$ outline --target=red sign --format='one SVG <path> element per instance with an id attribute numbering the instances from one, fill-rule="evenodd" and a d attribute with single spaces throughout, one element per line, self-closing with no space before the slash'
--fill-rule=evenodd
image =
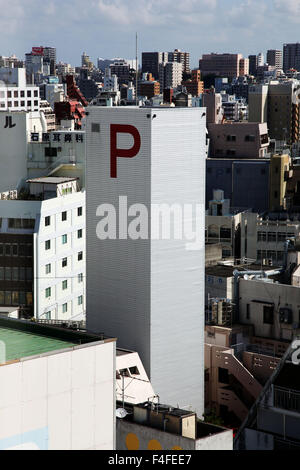
<path id="1" fill-rule="evenodd" d="M 35 55 L 43 56 L 43 52 L 44 48 L 42 46 L 40 47 L 32 47 L 32 54 Z"/>
<path id="2" fill-rule="evenodd" d="M 135 157 L 138 153 L 140 149 L 141 143 L 141 139 L 140 135 L 138 131 L 135 127 L 131 125 L 115 124 L 110 124 L 110 144 L 111 148 L 110 153 L 110 174 L 111 178 L 117 178 L 117 158 L 130 158 Z M 131 134 L 134 140 L 134 143 L 132 147 L 128 149 L 119 149 L 117 146 L 117 133 L 124 133 Z"/>

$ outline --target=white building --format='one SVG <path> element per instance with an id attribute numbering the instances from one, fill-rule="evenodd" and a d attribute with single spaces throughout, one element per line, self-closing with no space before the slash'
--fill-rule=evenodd
<path id="1" fill-rule="evenodd" d="M 26 85 L 26 70 L 23 68 L 18 68 L 0 67 L 0 111 L 39 111 L 40 104 L 39 87 L 31 86 Z"/>
<path id="2" fill-rule="evenodd" d="M 116 446 L 115 401 L 115 366 L 116 344 L 114 339 L 48 327 L 0 318 L 1 359 L 0 376 L 0 450 L 114 450 Z"/>
<path id="3" fill-rule="evenodd" d="M 183 68 L 183 64 L 178 62 L 164 62 L 159 64 L 159 79 L 161 90 L 168 88 L 175 88 L 181 84 L 182 80 Z"/>
<path id="4" fill-rule="evenodd" d="M 36 319 L 61 320 L 85 320 L 85 192 L 78 190 L 77 180 L 73 178 L 50 177 L 30 180 L 30 194 L 20 193 L 17 200 L 0 200 L 1 227 L 0 232 L 0 240 L 1 260 L 4 266 L 0 267 L 0 305 L 25 305 L 25 313 L 32 314 Z M 28 263 L 25 278 L 21 267 L 24 263 L 14 262 L 20 258 L 30 256 L 32 248 L 32 261 Z M 23 285 L 27 286 L 31 278 L 32 292 L 24 290 Z M 24 252 L 23 246 L 26 241 L 26 246 L 31 245 L 28 253 Z M 2 199 L 7 196 L 1 194 Z"/>
<path id="5" fill-rule="evenodd" d="M 204 108 L 152 108 L 118 107 L 111 108 L 90 106 L 86 120 L 87 154 L 87 242 L 87 326 L 90 331 L 104 331 L 118 337 L 118 346 L 135 350 L 139 354 L 154 388 L 164 403 L 178 403 L 182 406 L 189 405 L 201 416 L 203 412 L 203 385 L 204 277 L 204 266 L 205 252 L 204 245 L 205 141 L 206 122 Z M 154 227 L 155 219 L 153 204 L 189 204 L 193 209 L 192 221 L 199 226 L 199 238 L 196 249 L 187 249 L 188 240 L 185 235 L 180 239 L 174 239 L 174 234 L 168 239 L 146 237 L 135 240 L 127 237 L 127 222 L 124 237 L 120 232 L 120 238 L 100 240 L 97 235 L 102 207 L 98 208 L 100 204 L 111 204 L 118 212 L 119 196 L 126 196 L 129 209 L 133 203 L 143 204 L 148 211 L 145 219 Z M 121 150 L 121 155 L 127 149 L 127 155 L 135 158 L 115 158 L 113 141 Z M 195 204 L 201 205 L 196 221 Z"/>

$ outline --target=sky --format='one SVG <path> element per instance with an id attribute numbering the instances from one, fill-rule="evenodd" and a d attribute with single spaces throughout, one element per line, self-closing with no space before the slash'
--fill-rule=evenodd
<path id="1" fill-rule="evenodd" d="M 121 57 L 129 59 L 135 57 L 135 33 L 138 33 L 138 51 L 171 51 L 177 48 L 191 53 L 191 66 L 196 67 L 199 59 L 203 53 L 218 52 L 242 53 L 246 56 L 261 52 L 266 53 L 267 49 L 281 49 L 284 42 L 300 42 L 300 0 L 106 0 L 9 0 L 0 0 L 0 55 L 9 55 L 15 53 L 21 60 L 26 52 L 30 52 L 32 46 L 53 46 L 57 48 L 57 59 L 75 65 L 80 65 L 82 52 L 85 51 L 96 64 L 97 57 L 108 58 Z"/>

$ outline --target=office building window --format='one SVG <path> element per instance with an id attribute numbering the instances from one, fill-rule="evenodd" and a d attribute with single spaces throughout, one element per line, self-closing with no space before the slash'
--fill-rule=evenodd
<path id="1" fill-rule="evenodd" d="M 78 207 L 77 210 L 77 214 L 78 216 L 82 216 L 83 210 L 82 212 L 82 207 Z"/>
<path id="2" fill-rule="evenodd" d="M 49 226 L 51 221 L 50 216 L 46 216 L 45 219 L 45 226 Z"/>
<path id="3" fill-rule="evenodd" d="M 65 211 L 63 212 L 62 213 L 62 221 L 66 221 L 67 219 L 67 212 Z"/>
<path id="4" fill-rule="evenodd" d="M 78 239 L 82 238 L 83 234 L 82 228 L 81 230 L 80 228 L 77 232 L 77 237 Z"/>
<path id="5" fill-rule="evenodd" d="M 46 274 L 52 273 L 51 272 L 51 264 L 49 263 L 50 264 L 46 264 L 46 269 L 45 267 Z"/>
<path id="6" fill-rule="evenodd" d="M 62 312 L 65 313 L 67 312 L 68 308 L 68 304 L 66 303 L 65 302 L 62 306 Z"/>
<path id="7" fill-rule="evenodd" d="M 63 258 L 62 261 L 62 266 L 63 268 L 67 266 L 67 258 Z"/>
<path id="8" fill-rule="evenodd" d="M 52 241 L 48 240 L 46 241 L 45 242 L 45 250 L 49 250 L 51 247 L 51 242 Z"/>
<path id="9" fill-rule="evenodd" d="M 78 305 L 82 305 L 83 303 L 83 296 L 81 295 L 79 296 L 78 297 Z"/>
<path id="10" fill-rule="evenodd" d="M 83 273 L 79 273 L 78 276 L 78 281 L 79 283 L 83 282 Z"/>
<path id="11" fill-rule="evenodd" d="M 67 289 L 67 280 L 64 280 L 62 283 L 62 289 L 65 290 Z"/>
<path id="12" fill-rule="evenodd" d="M 67 242 L 67 234 L 63 234 L 65 235 L 62 235 L 62 244 L 66 244 Z"/>
<path id="13" fill-rule="evenodd" d="M 84 260 L 83 259 L 83 252 L 81 251 L 79 252 L 78 253 L 78 261 Z"/>

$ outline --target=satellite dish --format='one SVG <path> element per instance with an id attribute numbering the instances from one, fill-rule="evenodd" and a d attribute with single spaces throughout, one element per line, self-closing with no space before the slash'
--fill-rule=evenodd
<path id="1" fill-rule="evenodd" d="M 128 412 L 123 408 L 118 408 L 116 411 L 116 417 L 121 419 L 125 418 L 128 414 Z"/>

